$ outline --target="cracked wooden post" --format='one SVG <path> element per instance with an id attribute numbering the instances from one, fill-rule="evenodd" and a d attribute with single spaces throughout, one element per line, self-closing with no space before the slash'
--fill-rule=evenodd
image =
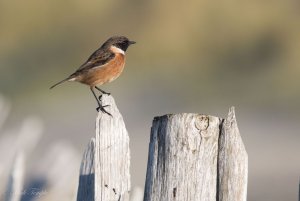
<path id="1" fill-rule="evenodd" d="M 192 201 L 196 200 L 203 201 L 229 200 L 236 201 L 246 201 L 247 175 L 247 155 L 239 135 L 237 127 L 233 108 L 232 107 L 226 120 L 214 116 L 195 114 L 183 114 L 167 115 L 154 118 L 151 132 L 146 180 L 144 196 L 144 201 L 175 201 Z"/>
<path id="2" fill-rule="evenodd" d="M 130 174 L 129 169 L 130 163 L 129 138 L 122 116 L 119 111 L 112 96 L 102 95 L 102 105 L 110 105 L 104 109 L 112 114 L 113 117 L 99 111 L 96 121 L 96 132 L 95 141 L 92 139 L 84 155 L 81 167 L 80 177 L 77 200 L 84 201 L 129 201 L 130 181 Z"/>
<path id="3" fill-rule="evenodd" d="M 219 140 L 218 170 L 218 190 L 219 188 L 218 195 L 220 201 L 235 201 L 233 200 L 242 201 L 246 201 L 247 195 L 248 166 L 248 157 L 238 129 L 237 123 L 233 106 L 229 111 L 227 118 L 223 121 L 221 133 Z"/>

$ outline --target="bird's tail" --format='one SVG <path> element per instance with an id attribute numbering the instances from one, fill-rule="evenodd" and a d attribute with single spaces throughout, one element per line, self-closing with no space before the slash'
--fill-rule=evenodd
<path id="1" fill-rule="evenodd" d="M 57 83 L 50 87 L 50 89 L 54 88 L 54 87 L 67 81 L 71 78 L 69 77 Z"/>

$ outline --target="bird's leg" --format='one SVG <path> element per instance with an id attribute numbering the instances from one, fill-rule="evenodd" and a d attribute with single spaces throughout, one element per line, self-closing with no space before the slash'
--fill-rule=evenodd
<path id="1" fill-rule="evenodd" d="M 93 87 L 90 87 L 90 89 L 92 92 L 98 104 L 98 107 L 96 109 L 99 113 L 99 109 L 100 110 L 105 113 L 111 116 L 113 116 L 108 112 L 104 109 L 104 108 L 108 106 L 109 105 L 102 106 L 102 103 L 101 105 L 100 101 L 97 97 L 93 89 Z"/>
<path id="2" fill-rule="evenodd" d="M 106 92 L 98 87 L 96 86 L 94 87 L 102 93 L 98 98 L 101 102 L 102 96 L 103 94 L 110 95 L 110 93 Z M 108 106 L 110 105 L 107 105 L 104 107 Z"/>
<path id="3" fill-rule="evenodd" d="M 98 87 L 96 86 L 94 87 L 102 93 L 108 95 L 110 95 L 110 93 L 106 92 Z"/>

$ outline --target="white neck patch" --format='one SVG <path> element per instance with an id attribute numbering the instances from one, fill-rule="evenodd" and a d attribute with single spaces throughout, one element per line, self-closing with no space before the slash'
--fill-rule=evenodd
<path id="1" fill-rule="evenodd" d="M 110 49 L 112 52 L 118 54 L 116 53 L 121 53 L 119 54 L 125 55 L 125 52 L 121 49 L 115 46 L 111 46 Z"/>

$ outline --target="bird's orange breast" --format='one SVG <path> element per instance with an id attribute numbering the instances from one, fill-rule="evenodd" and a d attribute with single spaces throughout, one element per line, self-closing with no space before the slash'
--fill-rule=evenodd
<path id="1" fill-rule="evenodd" d="M 82 75 L 76 80 L 87 85 L 92 86 L 101 85 L 112 81 L 116 79 L 122 72 L 124 68 L 125 64 L 125 55 L 119 53 L 115 55 L 115 57 L 106 64 L 102 65 L 104 66 L 95 67 L 86 72 L 85 75 Z"/>

